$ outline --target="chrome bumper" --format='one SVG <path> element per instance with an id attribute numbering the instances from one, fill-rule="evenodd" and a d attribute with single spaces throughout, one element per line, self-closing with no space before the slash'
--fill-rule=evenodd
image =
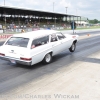
<path id="1" fill-rule="evenodd" d="M 13 58 L 4 56 L 0 56 L 0 59 L 8 61 L 10 61 L 12 64 L 11 60 L 14 60 L 15 62 L 16 63 L 24 65 L 26 65 L 30 66 L 32 62 L 33 61 L 22 61 L 18 59 Z"/>

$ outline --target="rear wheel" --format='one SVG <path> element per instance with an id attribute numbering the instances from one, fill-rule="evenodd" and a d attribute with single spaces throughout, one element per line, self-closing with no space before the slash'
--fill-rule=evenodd
<path id="1" fill-rule="evenodd" d="M 49 53 L 47 54 L 46 54 L 43 60 L 44 63 L 47 64 L 51 62 L 52 60 L 52 55 L 53 54 Z"/>
<path id="2" fill-rule="evenodd" d="M 73 42 L 73 43 L 69 49 L 70 52 L 74 52 L 76 48 L 76 43 Z"/>

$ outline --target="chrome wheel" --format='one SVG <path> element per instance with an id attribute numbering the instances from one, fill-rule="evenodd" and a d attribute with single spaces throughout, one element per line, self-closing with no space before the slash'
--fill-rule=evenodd
<path id="1" fill-rule="evenodd" d="M 73 42 L 72 47 L 73 52 L 75 49 L 75 44 Z"/>
<path id="2" fill-rule="evenodd" d="M 52 55 L 53 54 L 49 53 L 45 55 L 43 62 L 46 63 L 50 63 L 52 59 Z"/>
<path id="3" fill-rule="evenodd" d="M 45 59 L 47 63 L 50 62 L 51 58 L 51 55 L 49 54 L 47 54 L 45 58 Z"/>

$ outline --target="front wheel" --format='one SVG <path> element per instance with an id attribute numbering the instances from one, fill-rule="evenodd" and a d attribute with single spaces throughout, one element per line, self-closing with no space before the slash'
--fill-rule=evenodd
<path id="1" fill-rule="evenodd" d="M 52 60 L 52 55 L 53 54 L 49 53 L 47 54 L 46 54 L 43 60 L 44 63 L 47 64 L 51 62 Z"/>
<path id="2" fill-rule="evenodd" d="M 73 43 L 69 49 L 70 52 L 74 52 L 76 48 L 76 43 Z"/>

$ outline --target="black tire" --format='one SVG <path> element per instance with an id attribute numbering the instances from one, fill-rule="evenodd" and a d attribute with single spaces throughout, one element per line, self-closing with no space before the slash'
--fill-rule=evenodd
<path id="1" fill-rule="evenodd" d="M 50 53 L 46 54 L 43 60 L 43 63 L 48 64 L 52 61 L 52 55 L 53 54 Z"/>
<path id="2" fill-rule="evenodd" d="M 73 42 L 73 43 L 69 49 L 70 52 L 74 52 L 76 48 L 76 43 Z"/>

